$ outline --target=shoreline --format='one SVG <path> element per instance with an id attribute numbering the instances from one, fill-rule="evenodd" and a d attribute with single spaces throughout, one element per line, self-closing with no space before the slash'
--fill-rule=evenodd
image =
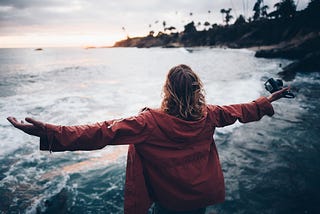
<path id="1" fill-rule="evenodd" d="M 292 80 L 297 72 L 320 72 L 320 64 L 319 60 L 320 56 L 320 1 L 311 1 L 306 9 L 294 13 L 289 16 L 274 16 L 269 16 L 251 21 L 237 19 L 234 24 L 228 25 L 220 25 L 214 24 L 203 30 L 199 31 L 197 30 L 195 22 L 192 21 L 184 26 L 184 31 L 180 32 L 159 32 L 158 35 L 154 35 L 154 31 L 150 31 L 149 35 L 139 37 L 129 38 L 116 42 L 112 47 L 126 47 L 149 48 L 153 47 L 176 48 L 182 47 L 186 48 L 197 47 L 213 47 L 239 49 L 245 48 L 256 52 L 254 57 L 271 58 L 281 58 L 296 61 L 285 67 L 279 74 L 283 79 Z"/>

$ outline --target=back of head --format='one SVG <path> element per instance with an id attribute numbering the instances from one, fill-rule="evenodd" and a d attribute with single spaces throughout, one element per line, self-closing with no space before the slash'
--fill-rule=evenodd
<path id="1" fill-rule="evenodd" d="M 167 78 L 163 87 L 163 98 L 161 106 L 161 109 L 165 112 L 169 114 L 185 120 L 191 120 L 191 121 L 200 119 L 204 115 L 205 99 L 203 92 L 203 86 L 201 81 L 195 72 L 187 65 L 181 64 L 170 69 L 167 75 Z"/>

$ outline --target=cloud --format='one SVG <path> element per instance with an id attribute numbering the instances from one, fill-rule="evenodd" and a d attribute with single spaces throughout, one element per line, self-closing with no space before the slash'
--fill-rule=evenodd
<path id="1" fill-rule="evenodd" d="M 232 0 L 228 1 L 224 0 L 201 0 L 197 1 L 191 0 L 175 0 L 171 1 L 155 0 L 119 0 L 115 1 L 95 0 L 32 0 L 0 0 L 0 26 L 12 25 L 16 26 L 23 25 L 40 25 L 66 23 L 73 24 L 83 22 L 110 22 L 117 23 L 126 22 L 130 23 L 139 22 L 143 24 L 154 19 L 162 19 L 170 13 L 178 14 L 177 18 L 188 17 L 190 12 L 194 13 L 194 17 L 206 15 L 208 10 L 212 11 L 212 15 L 216 16 L 215 18 L 221 17 L 219 12 L 221 8 L 233 8 L 234 17 L 240 14 L 251 14 L 253 5 L 256 0 Z M 263 1 L 272 9 L 276 0 Z M 300 4 L 304 4 L 308 0 L 300 0 Z M 220 21 L 220 19 L 215 21 Z"/>
<path id="2" fill-rule="evenodd" d="M 62 27 L 68 24 L 71 28 L 75 25 L 82 25 L 87 27 L 91 24 L 97 26 L 105 26 L 114 27 L 118 24 L 120 29 L 123 25 L 130 26 L 133 28 L 145 27 L 147 23 L 152 22 L 157 19 L 163 19 L 165 14 L 175 11 L 175 8 L 183 9 L 187 11 L 186 8 L 191 7 L 193 1 L 177 2 L 172 5 L 159 0 L 145 0 L 135 1 L 127 0 L 111 1 L 95 0 L 91 1 L 83 0 L 64 1 L 42 0 L 31 0 L 27 1 L 23 0 L 5 0 L 0 2 L 0 20 L 1 34 L 15 34 L 19 29 L 24 29 L 33 27 L 38 29 L 41 26 L 54 28 L 58 28 L 59 24 Z"/>
<path id="3" fill-rule="evenodd" d="M 14 8 L 19 9 L 23 9 L 39 7 L 56 6 L 66 6 L 74 1 L 53 0 L 27 0 L 29 1 L 23 0 L 1 0 L 0 3 L 0 7 L 5 7 L 5 6 Z"/>

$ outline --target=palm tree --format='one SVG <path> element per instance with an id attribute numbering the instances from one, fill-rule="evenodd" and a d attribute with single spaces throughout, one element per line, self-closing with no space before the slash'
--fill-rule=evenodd
<path id="1" fill-rule="evenodd" d="M 258 20 L 260 18 L 261 10 L 261 6 L 260 6 L 262 2 L 262 0 L 257 0 L 257 1 L 254 5 L 253 9 L 254 13 L 253 19 L 256 20 Z"/>
<path id="2" fill-rule="evenodd" d="M 261 9 L 261 13 L 262 17 L 266 18 L 268 15 L 267 11 L 269 8 L 269 6 L 268 5 L 264 5 Z"/>
<path id="3" fill-rule="evenodd" d="M 155 32 L 152 30 L 150 31 L 149 32 L 149 36 L 152 37 L 153 37 Z"/>
<path id="4" fill-rule="evenodd" d="M 129 39 L 130 38 L 127 32 L 125 27 L 123 25 L 122 30 L 126 35 L 127 39 Z"/>
<path id="5" fill-rule="evenodd" d="M 228 24 L 229 26 L 229 21 L 234 18 L 232 17 L 234 16 L 230 15 L 230 13 L 232 9 L 230 8 L 228 9 L 221 9 L 220 11 L 222 14 L 223 22 L 225 22 L 227 26 Z M 225 17 L 223 17 L 223 16 L 225 12 Z"/>
<path id="6" fill-rule="evenodd" d="M 204 25 L 207 29 L 208 26 L 210 26 L 210 24 L 207 20 L 206 22 L 205 20 Z"/>
<path id="7" fill-rule="evenodd" d="M 242 15 L 240 15 L 236 20 L 234 24 L 235 25 L 240 25 L 246 23 L 245 17 Z"/>
<path id="8" fill-rule="evenodd" d="M 225 9 L 221 9 L 220 12 L 222 15 L 222 19 L 224 23 L 224 13 L 226 13 L 226 10 Z"/>
<path id="9" fill-rule="evenodd" d="M 280 16 L 283 17 L 289 18 L 294 16 L 296 11 L 296 6 L 294 0 L 282 0 L 280 4 L 279 11 Z"/>
<path id="10" fill-rule="evenodd" d="M 229 25 L 229 22 L 232 18 L 233 20 L 233 16 L 231 15 L 230 14 L 230 13 L 232 9 L 230 7 L 227 11 L 226 9 L 226 15 L 225 19 L 226 25 Z"/>
<path id="11" fill-rule="evenodd" d="M 165 28 L 165 32 L 166 30 L 170 31 L 170 34 L 173 33 L 174 30 L 175 32 L 176 28 L 172 26 Z"/>
<path id="12" fill-rule="evenodd" d="M 166 21 L 163 21 L 162 23 L 163 25 L 164 31 L 165 33 L 166 27 L 165 29 L 166 25 Z"/>

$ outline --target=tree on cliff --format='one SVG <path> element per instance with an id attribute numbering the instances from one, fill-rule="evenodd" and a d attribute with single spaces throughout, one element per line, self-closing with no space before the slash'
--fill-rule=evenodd
<path id="1" fill-rule="evenodd" d="M 231 15 L 230 14 L 230 13 L 232 9 L 230 8 L 228 9 L 221 9 L 220 11 L 222 14 L 223 16 L 225 13 L 225 18 L 224 16 L 223 21 L 227 24 L 225 25 L 229 25 L 230 20 L 234 17 Z"/>
<path id="2" fill-rule="evenodd" d="M 166 29 L 166 21 L 163 21 L 162 23 L 164 31 L 165 33 Z"/>
<path id="3" fill-rule="evenodd" d="M 280 4 L 279 11 L 280 16 L 282 17 L 289 18 L 294 16 L 296 11 L 296 6 L 294 2 L 294 0 L 282 0 Z"/>
<path id="4" fill-rule="evenodd" d="M 264 4 L 263 0 L 257 0 L 257 1 L 254 6 L 253 9 L 254 13 L 253 17 L 253 21 L 254 19 L 255 21 L 263 17 L 263 18 L 267 18 L 268 16 L 267 9 L 268 11 L 269 7 L 268 5 L 264 5 Z"/>
<path id="5" fill-rule="evenodd" d="M 239 25 L 247 23 L 246 22 L 246 21 L 243 15 L 240 15 L 236 20 L 234 24 L 235 25 Z"/>
<path id="6" fill-rule="evenodd" d="M 129 39 L 130 38 L 127 32 L 125 27 L 123 25 L 122 30 L 126 35 L 127 39 Z"/>
<path id="7" fill-rule="evenodd" d="M 149 30 L 149 35 L 147 36 L 152 37 L 153 37 L 155 32 L 152 30 L 150 32 Z"/>
<path id="8" fill-rule="evenodd" d="M 192 34 L 196 32 L 197 32 L 196 28 L 193 21 L 184 26 L 184 33 L 187 34 Z"/>
<path id="9" fill-rule="evenodd" d="M 268 16 L 267 9 L 268 11 L 269 7 L 268 5 L 265 5 L 261 7 L 261 15 L 262 17 L 267 18 Z"/>
<path id="10" fill-rule="evenodd" d="M 276 10 L 272 12 L 267 16 L 272 17 L 278 18 L 279 17 L 286 18 L 290 18 L 294 16 L 296 12 L 296 6 L 294 2 L 294 0 L 280 0 L 282 1 L 277 3 L 273 6 L 277 9 Z"/>
<path id="11" fill-rule="evenodd" d="M 253 9 L 254 13 L 253 20 L 258 20 L 260 18 L 261 10 L 261 6 L 260 6 L 263 0 L 257 0 L 257 1 L 254 5 Z"/>
<path id="12" fill-rule="evenodd" d="M 166 26 L 165 31 L 169 31 L 170 33 L 170 34 L 174 32 L 172 31 L 176 31 L 176 28 L 172 26 L 168 27 L 167 28 Z"/>
<path id="13" fill-rule="evenodd" d="M 211 24 L 207 21 L 204 22 L 205 29 L 209 27 L 210 25 Z"/>
<path id="14" fill-rule="evenodd" d="M 180 41 L 186 46 L 191 46 L 196 44 L 198 40 L 198 36 L 199 36 L 197 29 L 196 31 L 195 23 L 192 21 L 184 26 L 184 30 Z"/>

